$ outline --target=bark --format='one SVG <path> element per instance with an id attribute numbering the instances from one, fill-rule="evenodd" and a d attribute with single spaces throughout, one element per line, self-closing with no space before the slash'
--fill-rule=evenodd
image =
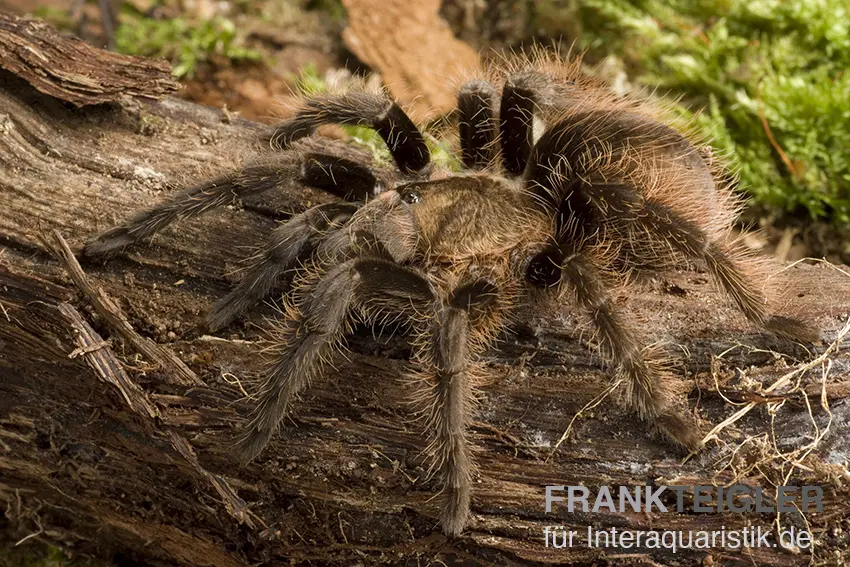
<path id="1" fill-rule="evenodd" d="M 129 95 L 157 99 L 180 88 L 180 84 L 171 77 L 171 68 L 167 61 L 131 56 L 100 50 L 77 38 L 62 36 L 47 24 L 38 20 L 21 18 L 10 14 L 0 13 L 0 66 L 23 78 L 42 92 L 80 106 L 116 101 Z"/>
<path id="2" fill-rule="evenodd" d="M 276 310 L 266 305 L 214 337 L 199 331 L 204 309 L 228 290 L 242 261 L 280 219 L 331 197 L 290 185 L 271 195 L 168 228 L 149 246 L 138 246 L 105 263 L 84 262 L 76 271 L 55 230 L 77 251 L 87 236 L 110 227 L 136 209 L 153 204 L 186 180 L 237 165 L 252 149 L 258 126 L 215 110 L 168 98 L 158 103 L 127 102 L 76 109 L 44 95 L 9 74 L 0 71 L 0 371 L 0 497 L 6 504 L 4 527 L 17 538 L 49 540 L 81 552 L 170 566 L 286 564 L 341 565 L 420 565 L 606 564 L 710 565 L 794 565 L 808 564 L 812 556 L 771 548 L 686 551 L 543 547 L 543 526 L 562 525 L 584 534 L 588 526 L 642 529 L 732 529 L 748 523 L 770 529 L 773 515 L 588 512 L 544 514 L 544 485 L 684 485 L 747 482 L 769 487 L 792 471 L 791 481 L 824 486 L 824 510 L 805 517 L 819 542 L 815 563 L 843 565 L 848 545 L 847 479 L 850 354 L 834 351 L 802 379 L 798 390 L 766 388 L 810 356 L 783 347 L 770 337 L 752 330 L 698 271 L 664 272 L 637 288 L 623 305 L 649 338 L 667 341 L 679 387 L 708 429 L 750 402 L 756 406 L 688 462 L 610 400 L 580 414 L 558 452 L 551 450 L 576 414 L 605 391 L 609 379 L 599 360 L 575 338 L 567 306 L 562 317 L 548 317 L 539 337 L 511 333 L 486 355 L 489 382 L 482 390 L 474 433 L 479 452 L 472 521 L 462 538 L 449 541 L 435 529 L 438 505 L 421 456 L 423 436 L 409 414 L 400 378 L 408 350 L 402 337 L 374 338 L 370 329 L 359 330 L 350 341 L 351 354 L 309 389 L 284 429 L 256 463 L 240 469 L 227 448 L 234 428 L 249 407 L 242 388 L 263 371 L 262 341 Z M 850 311 L 850 275 L 816 263 L 790 269 L 798 290 L 787 306 L 822 331 L 821 353 L 835 338 Z M 797 469 L 772 457 L 772 435 L 783 452 L 806 446 L 830 419 L 821 405 L 821 393 L 832 414 L 831 427 Z M 767 409 L 784 400 L 773 419 Z M 780 523 L 802 522 L 788 515 Z"/>

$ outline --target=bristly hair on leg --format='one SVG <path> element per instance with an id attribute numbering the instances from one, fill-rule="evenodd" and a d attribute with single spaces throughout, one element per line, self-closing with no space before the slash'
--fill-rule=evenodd
<path id="1" fill-rule="evenodd" d="M 268 296 L 283 274 L 296 268 L 300 263 L 308 261 L 320 241 L 327 236 L 328 231 L 337 230 L 349 221 L 360 205 L 345 203 L 333 203 L 317 206 L 293 218 L 275 230 L 270 240 L 260 251 L 238 285 L 212 308 L 206 318 L 209 330 L 214 331 L 225 327 L 244 311 Z"/>
<path id="2" fill-rule="evenodd" d="M 86 255 L 105 255 L 154 233 L 168 224 L 267 191 L 309 186 L 342 200 L 286 216 L 290 218 L 259 245 L 243 280 L 207 317 L 211 328 L 221 328 L 276 289 L 286 292 L 285 309 L 274 323 L 273 360 L 261 381 L 256 403 L 236 444 L 243 463 L 257 456 L 269 442 L 300 391 L 324 374 L 354 324 L 394 325 L 412 334 L 414 401 L 428 433 L 426 453 L 441 484 L 441 528 L 451 537 L 461 534 L 469 518 L 475 467 L 472 419 L 488 374 L 482 356 L 508 328 L 535 310 L 572 310 L 578 314 L 628 407 L 671 441 L 691 451 L 700 446 L 699 416 L 682 411 L 686 382 L 677 380 L 663 353 L 625 303 L 637 295 L 636 276 L 695 267 L 704 270 L 751 322 L 780 336 L 808 340 L 816 336 L 790 314 L 776 308 L 784 286 L 774 267 L 747 248 L 734 225 L 742 204 L 733 191 L 734 177 L 672 111 L 640 94 L 617 94 L 583 72 L 581 61 L 535 49 L 459 81 L 457 119 L 440 122 L 456 131 L 459 171 L 431 162 L 424 132 L 384 90 L 353 81 L 347 89 L 302 97 L 291 118 L 265 131 L 269 149 L 242 166 L 200 180 L 89 242 Z M 370 127 L 381 137 L 396 164 L 390 168 L 345 151 L 332 152 L 336 143 L 313 134 L 326 123 Z"/>

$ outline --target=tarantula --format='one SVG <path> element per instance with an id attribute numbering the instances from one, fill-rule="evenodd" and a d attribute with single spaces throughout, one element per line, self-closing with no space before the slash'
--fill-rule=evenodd
<path id="1" fill-rule="evenodd" d="M 307 98 L 294 117 L 270 129 L 267 137 L 278 149 L 232 173 L 192 186 L 86 243 L 86 256 L 103 256 L 149 235 L 177 219 L 190 217 L 292 180 L 342 196 L 344 201 L 312 207 L 277 228 L 239 284 L 208 315 L 208 327 L 219 330 L 269 294 L 286 271 L 300 271 L 280 323 L 277 354 L 263 381 L 258 402 L 236 445 L 245 463 L 257 457 L 275 433 L 295 396 L 323 371 L 323 365 L 338 349 L 353 323 L 401 319 L 413 335 L 412 375 L 424 413 L 433 467 L 443 484 L 442 530 L 457 536 L 468 520 L 473 462 L 469 438 L 476 379 L 484 372 L 478 357 L 525 306 L 536 302 L 572 300 L 594 331 L 594 340 L 624 385 L 624 402 L 671 441 L 692 451 L 701 445 L 695 421 L 679 411 L 665 386 L 659 361 L 616 308 L 611 295 L 634 271 L 699 262 L 754 325 L 791 338 L 811 337 L 801 322 L 767 312 L 761 265 L 729 235 L 738 204 L 707 156 L 648 100 L 614 95 L 603 85 L 582 75 L 579 62 L 538 55 L 465 82 L 458 91 L 457 114 L 463 172 L 450 172 L 433 165 L 422 133 L 397 103 L 385 93 L 359 89 Z M 393 175 L 330 153 L 303 152 L 298 141 L 330 123 L 369 126 L 383 138 L 398 170 Z"/>

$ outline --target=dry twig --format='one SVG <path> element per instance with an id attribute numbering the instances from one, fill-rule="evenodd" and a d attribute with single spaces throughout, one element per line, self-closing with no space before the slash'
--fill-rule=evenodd
<path id="1" fill-rule="evenodd" d="M 166 374 L 166 380 L 181 385 L 195 385 L 203 383 L 191 369 L 190 369 L 173 353 L 150 340 L 138 335 L 120 309 L 102 289 L 94 286 L 84 272 L 60 232 L 53 230 L 53 243 L 42 235 L 40 239 L 42 243 L 64 266 L 77 287 L 87 298 L 101 317 L 129 344 L 144 356 L 160 365 L 163 369 L 171 369 L 174 375 Z"/>

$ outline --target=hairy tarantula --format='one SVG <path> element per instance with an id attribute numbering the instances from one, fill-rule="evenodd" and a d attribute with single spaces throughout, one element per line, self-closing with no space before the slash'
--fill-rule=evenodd
<path id="1" fill-rule="evenodd" d="M 754 325 L 790 338 L 810 338 L 803 323 L 767 312 L 762 265 L 729 234 L 738 204 L 708 158 L 685 134 L 666 124 L 665 114 L 646 100 L 612 95 L 606 87 L 582 75 L 579 62 L 538 55 L 464 83 L 459 90 L 457 115 L 464 171 L 456 174 L 433 166 L 422 132 L 387 94 L 361 89 L 307 98 L 295 116 L 271 129 L 268 139 L 283 152 L 268 154 L 232 173 L 193 186 L 86 243 L 86 256 L 103 256 L 150 235 L 175 220 L 190 217 L 293 180 L 343 196 L 344 201 L 313 207 L 277 228 L 239 284 L 207 315 L 210 329 L 222 328 L 270 293 L 286 271 L 300 270 L 281 323 L 278 352 L 264 379 L 257 404 L 237 444 L 245 463 L 256 457 L 274 435 L 297 393 L 321 372 L 354 322 L 401 319 L 413 333 L 413 377 L 423 405 L 433 469 L 440 474 L 443 495 L 442 530 L 452 536 L 460 533 L 468 519 L 473 465 L 469 436 L 476 379 L 483 371 L 478 357 L 525 305 L 546 300 L 572 300 L 594 331 L 594 340 L 623 384 L 626 404 L 674 443 L 694 451 L 701 444 L 697 425 L 677 409 L 664 384 L 662 368 L 612 302 L 612 290 L 627 283 L 631 271 L 699 262 Z M 336 155 L 301 151 L 298 141 L 328 123 L 369 126 L 384 139 L 398 171 L 390 175 Z"/>

